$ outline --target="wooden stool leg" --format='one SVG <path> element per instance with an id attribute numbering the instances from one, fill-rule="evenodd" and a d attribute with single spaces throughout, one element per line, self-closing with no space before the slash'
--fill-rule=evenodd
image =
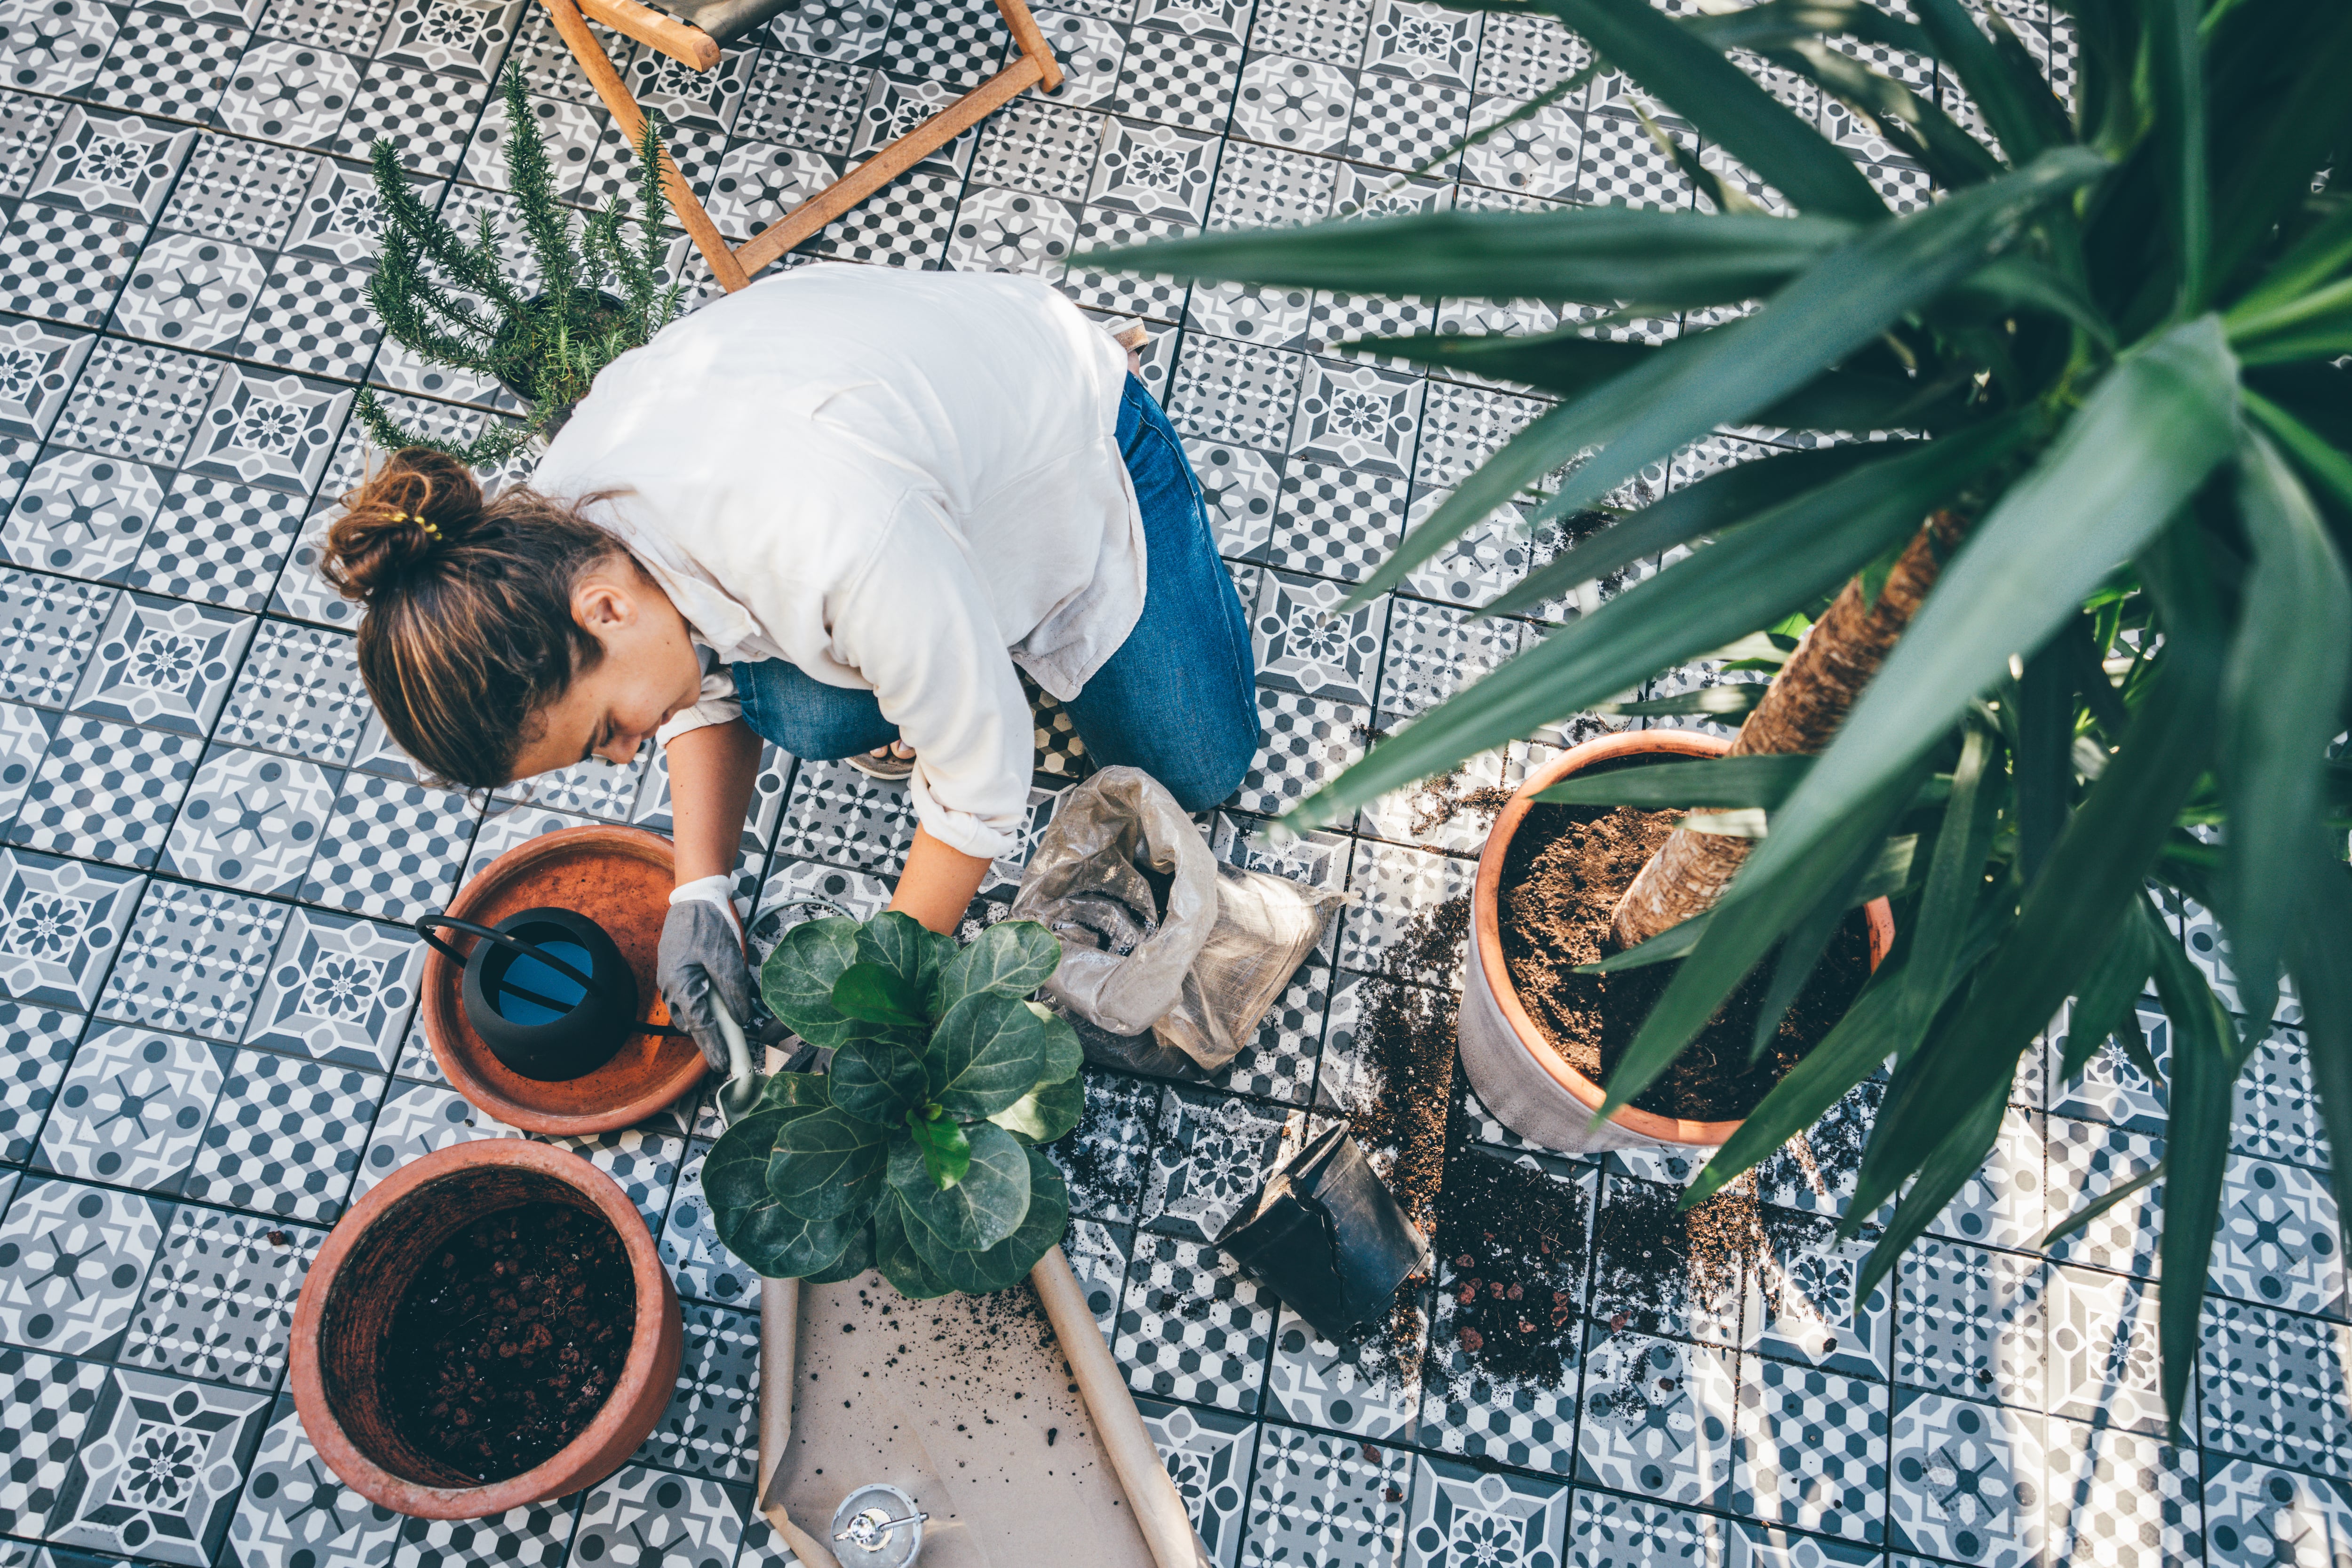
<path id="1" fill-rule="evenodd" d="M 1055 91 L 1064 79 L 1057 60 L 1024 0 L 995 0 L 1001 14 L 1024 55 L 1038 63 L 1040 68 L 1039 90 L 1045 92 Z"/>
<path id="2" fill-rule="evenodd" d="M 575 0 L 543 0 L 558 31 L 614 121 L 633 146 L 642 139 L 645 122 L 642 111 L 597 43 Z M 666 150 L 661 154 L 664 188 L 671 206 L 723 288 L 731 292 L 748 286 L 749 276 Z M 516 127 L 509 133 L 527 134 L 527 128 Z"/>

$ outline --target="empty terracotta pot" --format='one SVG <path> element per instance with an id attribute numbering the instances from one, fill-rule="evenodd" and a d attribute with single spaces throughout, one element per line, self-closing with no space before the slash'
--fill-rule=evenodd
<path id="1" fill-rule="evenodd" d="M 634 1126 L 695 1089 L 708 1070 L 698 1048 L 684 1037 L 633 1034 L 596 1069 L 565 1080 L 529 1079 L 502 1062 L 467 1021 L 463 1000 L 464 970 L 437 949 L 426 955 L 421 1005 L 426 1038 L 446 1078 L 470 1103 L 503 1123 L 538 1133 L 578 1135 Z M 656 954 L 674 879 L 672 847 L 667 838 L 641 829 L 593 824 L 529 839 L 496 859 L 466 885 L 446 912 L 488 928 L 520 911 L 547 907 L 575 910 L 591 918 L 612 938 L 635 981 L 638 1022 L 665 1024 L 668 1017 L 656 985 Z"/>
<path id="2" fill-rule="evenodd" d="M 676 1386 L 682 1352 L 682 1320 L 678 1299 L 638 1211 L 618 1186 L 582 1157 L 550 1146 L 517 1139 L 457 1144 L 407 1164 L 361 1199 L 330 1235 L 304 1280 L 291 1330 L 290 1375 L 299 1417 L 315 1449 L 337 1477 L 364 1498 L 405 1515 L 435 1519 L 477 1519 L 577 1491 L 611 1475 L 635 1453 L 664 1413 Z M 378 1373 L 387 1332 L 410 1281 L 436 1247 L 462 1227 L 500 1209 L 538 1202 L 562 1202 L 599 1214 L 623 1242 L 635 1286 L 635 1328 L 615 1386 L 586 1429 L 545 1462 L 510 1478 L 477 1486 L 416 1449 L 397 1430 L 385 1404 Z"/>
<path id="3" fill-rule="evenodd" d="M 1460 1061 L 1486 1109 L 1514 1131 L 1540 1146 L 1573 1153 L 1641 1145 L 1711 1149 L 1725 1142 L 1740 1121 L 1693 1121 L 1623 1106 L 1598 1129 L 1591 1121 L 1606 1097 L 1602 1086 L 1575 1068 L 1549 1045 L 1517 995 L 1503 955 L 1498 919 L 1504 858 L 1536 795 L 1578 771 L 1615 759 L 1662 756 L 1713 757 L 1728 748 L 1727 739 L 1697 731 L 1664 730 L 1617 733 L 1574 747 L 1529 776 L 1498 814 L 1483 851 L 1473 890 L 1471 931 L 1458 1036 Z M 1883 960 L 1895 935 L 1890 905 L 1882 898 L 1866 905 L 1872 968 Z"/>

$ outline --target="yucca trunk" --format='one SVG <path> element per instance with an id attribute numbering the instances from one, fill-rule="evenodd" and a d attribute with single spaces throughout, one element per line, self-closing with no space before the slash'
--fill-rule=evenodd
<path id="1" fill-rule="evenodd" d="M 1962 534 L 1962 524 L 1955 513 L 1938 512 L 1920 530 L 1892 568 L 1874 604 L 1866 602 L 1862 579 L 1851 580 L 1822 619 L 1811 627 L 1745 721 L 1727 755 L 1816 753 L 1824 749 L 1936 581 L 1943 561 Z M 1750 840 L 1683 826 L 1671 834 L 1629 886 L 1613 914 L 1613 936 L 1622 948 L 1630 948 L 1714 907 L 1744 861 Z"/>

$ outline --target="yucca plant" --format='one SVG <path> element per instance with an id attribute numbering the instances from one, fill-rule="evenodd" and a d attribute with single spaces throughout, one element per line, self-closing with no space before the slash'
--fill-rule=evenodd
<path id="1" fill-rule="evenodd" d="M 1615 69 L 1779 193 L 1778 216 L 1685 157 L 1713 210 L 1450 214 L 1192 239 L 1123 253 L 1137 270 L 1390 295 L 1548 300 L 1630 315 L 1689 312 L 1664 346 L 1598 341 L 1589 321 L 1545 335 L 1387 338 L 1354 346 L 1529 384 L 1560 399 L 1486 462 L 1352 595 L 1362 604 L 1516 497 L 1538 529 L 1600 505 L 1644 468 L 1730 425 L 1881 435 L 1734 466 L 1580 536 L 1486 610 L 1523 610 L 1642 558 L 1696 546 L 1385 741 L 1291 815 L 1309 827 L 1696 658 L 1760 657 L 1780 670 L 1726 760 L 1627 771 L 1559 798 L 1769 813 L 1764 837 L 1678 831 L 1629 893 L 1617 931 L 1635 961 L 1682 964 L 1607 1088 L 1612 1110 L 1656 1079 L 1746 974 L 1769 961 L 1785 1000 L 1845 909 L 1878 891 L 1895 895 L 1900 940 L 1843 1024 L 1765 1100 L 1690 1187 L 1687 1202 L 1714 1194 L 1889 1062 L 1893 1072 L 1844 1220 L 1847 1235 L 1895 1202 L 1854 1299 L 1861 1300 L 1992 1151 L 2020 1058 L 2072 997 L 2067 1077 L 2113 1035 L 2137 1046 L 2131 1003 L 2151 978 L 2173 1023 L 2167 1159 L 2161 1211 L 2163 1384 L 2176 1423 L 2198 1354 L 2198 1321 L 2230 1145 L 2233 1082 L 2293 977 L 2331 1142 L 2352 1151 L 2352 877 L 2343 861 L 2352 771 L 2329 757 L 2352 681 L 2352 206 L 2328 175 L 2352 146 L 2340 84 L 2352 68 L 2352 7 L 2284 0 L 2059 0 L 2082 37 L 2080 97 L 2065 104 L 1995 11 L 1913 0 L 1916 23 L 1853 0 L 1779 0 L 1718 15 L 1671 18 L 1642 0 L 1545 0 L 1488 8 L 1553 14 Z M 1898 218 L 1853 162 L 1726 57 L 1747 48 L 1843 98 L 1937 177 L 1939 198 Z M 1837 36 L 1932 56 L 1971 96 L 1998 148 L 1826 41 Z M 2227 930 L 2244 1016 L 2233 1018 L 2159 918 L 2158 899 L 2210 904 Z M 2336 1159 L 2338 1213 L 2352 1214 L 2352 1159 Z"/>
<path id="2" fill-rule="evenodd" d="M 374 440 L 388 450 L 421 445 L 476 464 L 497 462 L 559 426 L 605 364 L 647 342 L 677 315 L 681 286 L 663 283 L 668 208 L 662 187 L 661 121 L 648 112 L 636 150 L 635 212 L 630 215 L 617 195 L 583 222 L 559 201 L 543 139 L 536 131 L 519 69 L 509 68 L 500 84 L 509 127 L 503 157 L 537 276 L 536 288 L 519 287 L 507 274 L 505 239 L 485 212 L 471 240 L 422 202 L 393 142 L 378 141 L 372 148 L 373 180 L 386 226 L 367 294 L 388 336 L 430 360 L 526 390 L 530 408 L 520 422 L 494 421 L 470 443 L 457 444 L 403 429 L 367 388 L 360 392 L 355 409 Z M 613 280 L 620 295 L 604 293 L 599 279 Z M 632 220 L 638 230 L 633 243 L 622 230 Z"/>

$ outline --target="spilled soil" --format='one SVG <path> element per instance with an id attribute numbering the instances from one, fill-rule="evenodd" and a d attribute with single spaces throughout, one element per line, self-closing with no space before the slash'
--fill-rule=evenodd
<path id="1" fill-rule="evenodd" d="M 484 1215 L 453 1235 L 418 1271 L 394 1312 L 380 1372 L 387 1407 L 401 1434 L 420 1451 L 480 1483 L 513 1477 L 550 1458 L 590 1426 L 621 1373 L 635 1331 L 634 1275 L 619 1237 L 601 1215 L 561 1203 L 539 1201 Z"/>
<path id="2" fill-rule="evenodd" d="M 1609 931 L 1617 900 L 1680 819 L 1677 813 L 1538 804 L 1532 807 L 1509 847 L 1504 864 L 1500 920 L 1503 956 L 1522 1002 L 1552 1048 L 1589 1079 L 1606 1081 L 1680 965 L 1671 962 L 1598 976 L 1575 972 L 1618 951 Z M 1758 1058 L 1749 1059 L 1756 1023 L 1772 978 L 1772 958 L 1759 964 L 1673 1066 L 1632 1101 L 1639 1109 L 1696 1121 L 1741 1119 L 1842 1017 L 1869 975 L 1867 923 L 1860 910 L 1851 912 Z"/>

